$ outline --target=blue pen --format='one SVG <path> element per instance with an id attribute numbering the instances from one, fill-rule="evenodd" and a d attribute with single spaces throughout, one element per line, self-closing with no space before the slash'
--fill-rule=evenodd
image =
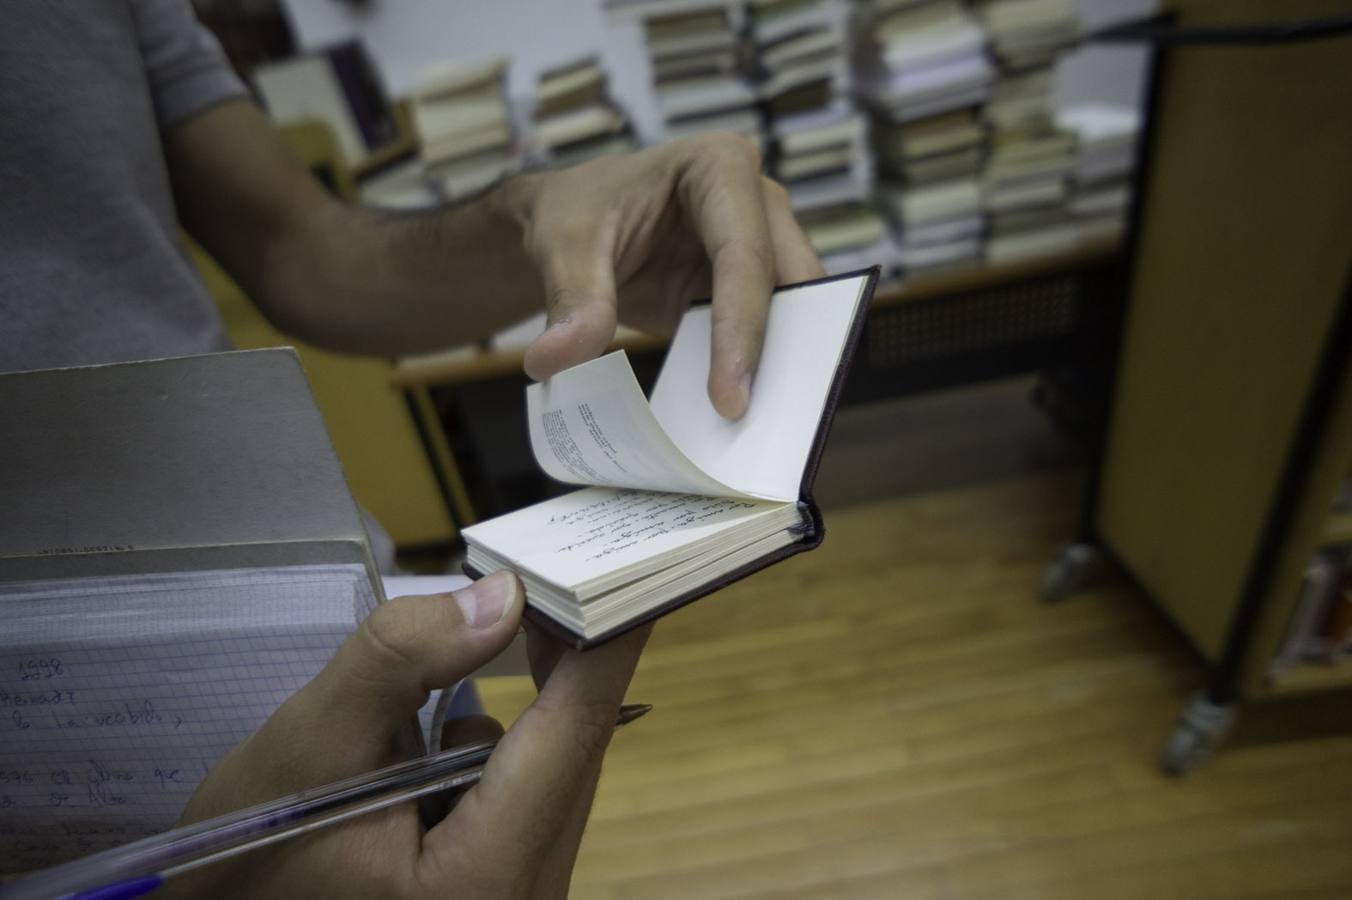
<path id="1" fill-rule="evenodd" d="M 133 879 L 99 888 L 80 892 L 72 896 L 71 900 L 127 900 L 147 894 L 161 886 L 165 878 L 157 874 Z"/>
<path id="2" fill-rule="evenodd" d="M 49 900 L 54 897 L 71 897 L 83 900 L 121 900 L 146 894 L 168 878 L 199 867 L 431 793 L 467 787 L 476 783 L 496 742 L 482 742 L 417 759 L 117 847 L 0 885 L 0 900 Z"/>

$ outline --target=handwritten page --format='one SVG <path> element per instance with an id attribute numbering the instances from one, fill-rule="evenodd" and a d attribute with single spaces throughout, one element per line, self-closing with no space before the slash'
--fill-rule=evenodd
<path id="1" fill-rule="evenodd" d="M 361 566 L 299 566 L 283 568 L 126 577 L 4 586 L 0 606 L 6 625 L 0 637 L 0 872 L 8 874 L 51 865 L 170 828 L 205 773 L 291 694 L 319 671 L 375 599 Z"/>
<path id="2" fill-rule="evenodd" d="M 785 504 L 742 498 L 724 498 L 590 487 L 466 528 L 466 539 L 498 555 L 502 563 L 562 586 L 581 586 L 599 582 L 663 554 L 694 555 L 724 531 L 785 509 Z"/>
<path id="3" fill-rule="evenodd" d="M 743 496 L 739 491 L 707 475 L 674 445 L 658 424 L 622 350 L 562 372 L 527 389 L 528 420 L 532 446 L 539 465 L 550 477 L 568 483 L 719 496 Z"/>

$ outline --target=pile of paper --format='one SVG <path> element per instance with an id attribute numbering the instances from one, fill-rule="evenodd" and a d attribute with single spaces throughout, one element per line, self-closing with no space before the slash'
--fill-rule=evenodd
<path id="1" fill-rule="evenodd" d="M 1058 55 L 1076 39 L 1079 29 L 1072 0 L 993 0 L 982 7 L 982 17 L 1000 73 L 982 114 L 990 129 L 990 148 L 982 177 L 982 203 L 990 219 L 985 257 L 995 263 L 1070 249 L 1078 242 L 1079 232 L 1068 206 L 1070 176 L 1078 159 L 1076 133 L 1057 126 L 1054 115 L 1054 70 Z"/>
<path id="2" fill-rule="evenodd" d="M 1080 231 L 1081 237 L 1087 239 L 1116 238 L 1123 234 L 1132 199 L 1136 144 L 1140 126 L 1140 116 L 1129 108 L 1096 104 L 1088 104 L 1065 109 L 1058 114 L 1059 125 L 1078 134 L 1078 154 L 1073 173 L 1068 207 Z"/>
<path id="3" fill-rule="evenodd" d="M 480 65 L 443 64 L 430 68 L 419 78 L 412 91 L 412 105 L 414 124 L 420 139 L 422 164 L 429 179 L 446 199 L 453 200 L 475 193 L 495 183 L 520 167 L 520 153 L 514 142 L 511 116 L 504 89 L 506 60 L 499 59 Z"/>
<path id="4" fill-rule="evenodd" d="M 537 155 L 554 166 L 568 166 L 600 156 L 635 149 L 636 144 L 625 113 L 608 97 L 606 75 L 594 57 L 541 73 L 535 92 L 532 144 Z"/>
<path id="5" fill-rule="evenodd" d="M 712 3 L 706 7 L 665 13 L 653 6 L 643 22 L 646 47 L 654 79 L 657 101 L 665 125 L 663 137 L 669 140 L 709 131 L 726 131 L 744 135 L 761 144 L 760 118 L 755 108 L 756 93 L 739 68 L 739 6 L 729 3 Z"/>

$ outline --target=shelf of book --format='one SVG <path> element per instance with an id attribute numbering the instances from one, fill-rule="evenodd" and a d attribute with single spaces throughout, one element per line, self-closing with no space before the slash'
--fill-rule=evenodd
<path id="1" fill-rule="evenodd" d="M 1352 688 L 1352 663 L 1334 664 L 1304 663 L 1287 669 L 1273 676 L 1264 689 L 1255 692 L 1260 695 L 1265 694 L 1274 696 L 1303 693 L 1321 690 L 1334 690 Z"/>
<path id="2" fill-rule="evenodd" d="M 1352 543 L 1352 512 L 1341 512 L 1330 515 L 1325 524 L 1320 539 L 1321 544 L 1326 546 L 1347 543 Z"/>
<path id="3" fill-rule="evenodd" d="M 880 286 L 871 307 L 875 309 L 996 286 L 1036 276 L 1072 271 L 1104 263 L 1120 254 L 1121 248 L 1117 240 L 1101 240 L 1085 243 L 1071 251 L 1004 263 L 988 263 Z M 390 384 L 399 390 L 422 386 L 467 384 L 519 373 L 525 356 L 525 347 L 497 349 L 460 348 L 441 353 L 401 359 L 390 374 Z M 631 333 L 617 339 L 609 348 L 640 352 L 665 346 L 666 338 Z"/>

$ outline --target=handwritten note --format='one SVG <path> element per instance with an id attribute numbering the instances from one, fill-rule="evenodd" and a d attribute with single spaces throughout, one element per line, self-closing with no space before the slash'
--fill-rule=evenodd
<path id="1" fill-rule="evenodd" d="M 0 614 L 6 622 L 0 641 L 0 873 L 9 874 L 43 867 L 167 829 L 210 767 L 253 730 L 291 693 L 319 671 L 374 599 L 361 566 L 307 566 L 4 586 L 0 591 Z"/>

